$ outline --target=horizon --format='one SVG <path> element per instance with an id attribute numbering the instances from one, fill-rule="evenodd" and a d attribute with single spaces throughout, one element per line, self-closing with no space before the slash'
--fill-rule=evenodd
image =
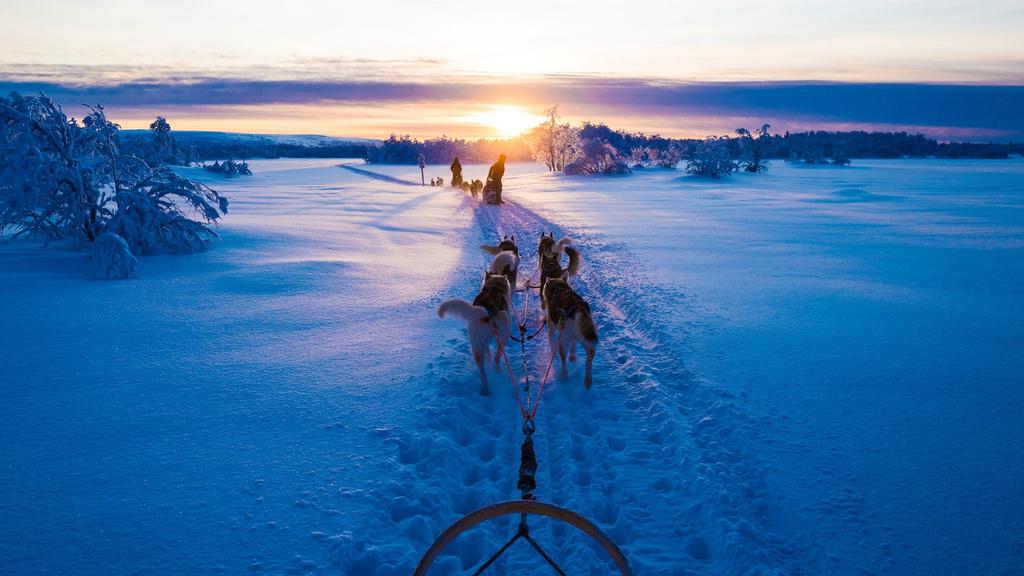
<path id="1" fill-rule="evenodd" d="M 175 4 L 176 10 L 160 10 L 165 2 L 129 3 L 115 0 L 95 6 L 76 0 L 59 0 L 45 14 L 24 0 L 13 0 L 0 9 L 0 93 L 45 91 L 75 116 L 81 104 L 102 104 L 125 129 L 144 128 L 159 114 L 179 130 L 381 138 L 393 133 L 417 137 L 494 138 L 511 136 L 538 122 L 544 109 L 557 104 L 565 120 L 602 122 L 619 129 L 691 139 L 769 123 L 778 132 L 820 129 L 919 132 L 940 140 L 1024 141 L 1024 48 L 1017 34 L 1024 25 L 1024 8 L 1014 3 L 988 0 L 966 10 L 956 3 L 868 2 L 849 7 L 786 1 L 769 7 L 656 2 L 610 17 L 596 5 L 584 12 L 567 3 L 528 2 L 481 11 L 457 1 L 441 2 L 427 10 L 406 9 L 400 2 L 350 8 L 310 1 L 304 10 L 276 11 L 271 3 Z M 507 42 L 473 40 L 484 29 Z M 386 36 L 370 24 L 387 22 Z M 64 17 L 56 21 L 46 15 L 55 11 Z"/>

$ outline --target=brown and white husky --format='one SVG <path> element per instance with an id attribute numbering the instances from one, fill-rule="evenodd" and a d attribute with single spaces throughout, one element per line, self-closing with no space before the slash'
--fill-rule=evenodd
<path id="1" fill-rule="evenodd" d="M 568 349 L 570 361 L 575 362 L 577 343 L 582 344 L 586 352 L 586 359 L 584 385 L 588 388 L 592 385 L 592 364 L 598 341 L 598 336 L 588 303 L 572 289 L 563 278 L 549 278 L 543 290 L 543 298 L 547 303 L 546 315 L 549 345 L 552 355 L 557 349 L 561 362 L 561 376 L 567 376 L 566 353 Z"/>
<path id="2" fill-rule="evenodd" d="M 494 365 L 499 368 L 502 353 L 510 335 L 510 325 L 509 306 L 511 302 L 512 292 L 511 284 L 505 275 L 486 272 L 480 291 L 472 303 L 459 299 L 454 299 L 443 302 L 438 309 L 438 314 L 442 319 L 448 314 L 453 314 L 466 322 L 473 358 L 479 369 L 481 384 L 480 395 L 489 395 L 488 381 L 484 365 L 489 356 L 491 340 L 495 341 Z"/>
<path id="3" fill-rule="evenodd" d="M 540 288 L 542 308 L 546 308 L 546 302 L 544 288 L 549 279 L 558 278 L 567 281 L 569 277 L 575 276 L 578 272 L 581 262 L 581 258 L 579 252 L 571 246 L 572 240 L 566 236 L 557 242 L 554 241 L 553 234 L 549 232 L 546 236 L 543 232 L 538 245 L 538 263 L 540 275 Z M 568 257 L 568 265 L 564 270 L 561 265 L 561 255 L 563 251 Z"/>
<path id="4" fill-rule="evenodd" d="M 519 251 L 514 236 L 505 235 L 497 246 L 487 245 L 481 245 L 481 249 L 495 257 L 490 268 L 490 273 L 495 274 L 503 274 L 507 276 L 509 280 L 513 290 L 517 290 L 517 278 L 520 261 Z M 503 269 L 504 266 L 508 266 L 508 270 Z"/>

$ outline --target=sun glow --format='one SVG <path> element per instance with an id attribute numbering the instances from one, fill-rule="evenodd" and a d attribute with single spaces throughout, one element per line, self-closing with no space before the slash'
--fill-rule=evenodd
<path id="1" fill-rule="evenodd" d="M 543 121 L 543 117 L 528 112 L 517 106 L 511 105 L 490 106 L 491 108 L 466 119 L 472 122 L 493 128 L 497 135 L 503 137 L 510 137 L 518 135 L 532 128 Z"/>

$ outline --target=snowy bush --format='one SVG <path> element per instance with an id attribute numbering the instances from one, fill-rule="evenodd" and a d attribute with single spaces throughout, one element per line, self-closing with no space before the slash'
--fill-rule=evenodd
<path id="1" fill-rule="evenodd" d="M 656 158 L 657 151 L 649 147 L 635 147 L 630 149 L 629 160 L 629 164 L 634 168 L 648 168 L 653 166 Z"/>
<path id="2" fill-rule="evenodd" d="M 251 176 L 252 173 L 246 161 L 236 162 L 232 160 L 227 160 L 222 163 L 216 160 L 213 164 L 204 164 L 203 168 L 208 171 L 224 175 L 229 178 L 233 178 L 237 176 Z"/>
<path id="3" fill-rule="evenodd" d="M 682 155 L 677 147 L 673 145 L 665 149 L 659 149 L 651 147 L 635 147 L 630 150 L 629 165 L 635 168 L 645 168 L 658 167 L 675 169 L 680 161 Z"/>
<path id="4" fill-rule="evenodd" d="M 613 146 L 603 139 L 595 138 L 583 141 L 578 157 L 564 167 L 564 173 L 568 175 L 607 174 L 626 174 L 631 171 L 625 160 Z"/>
<path id="5" fill-rule="evenodd" d="M 737 129 L 736 133 L 740 137 L 741 149 L 741 160 L 738 166 L 747 172 L 756 173 L 767 172 L 768 168 L 767 158 L 770 152 L 771 134 L 769 133 L 770 125 L 765 123 L 761 128 L 757 129 L 754 134 L 744 128 Z"/>
<path id="6" fill-rule="evenodd" d="M 105 232 L 99 236 L 93 244 L 92 258 L 95 277 L 114 279 L 132 278 L 136 276 L 135 270 L 137 262 L 128 245 L 122 237 L 111 232 Z"/>
<path id="7" fill-rule="evenodd" d="M 736 164 L 732 159 L 728 146 L 729 138 L 710 136 L 697 144 L 688 159 L 686 171 L 690 174 L 715 178 L 719 178 L 730 175 L 736 168 Z"/>
<path id="8" fill-rule="evenodd" d="M 671 145 L 667 149 L 659 151 L 655 164 L 657 167 L 675 169 L 682 158 L 683 155 L 679 147 L 675 145 Z"/>
<path id="9" fill-rule="evenodd" d="M 120 153 L 118 136 L 119 127 L 107 119 L 102 107 L 89 108 L 90 112 L 81 122 L 69 118 L 46 96 L 24 97 L 16 93 L 0 100 L 0 234 L 43 238 L 47 240 L 69 238 L 83 244 L 94 242 L 107 231 L 120 236 L 134 254 L 193 252 L 203 248 L 216 235 L 214 224 L 227 210 L 228 200 L 205 185 L 179 176 L 164 165 L 152 166 L 142 159 Z"/>

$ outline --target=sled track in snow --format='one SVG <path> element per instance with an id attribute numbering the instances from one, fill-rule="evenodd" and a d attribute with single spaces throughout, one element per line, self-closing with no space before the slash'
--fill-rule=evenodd
<path id="1" fill-rule="evenodd" d="M 696 379 L 682 365 L 671 337 L 658 331 L 658 313 L 680 309 L 679 295 L 654 288 L 640 275 L 626 250 L 586 231 L 566 229 L 513 201 L 501 206 L 482 205 L 465 197 L 461 208 L 473 222 L 463 239 L 463 262 L 453 274 L 452 285 L 433 297 L 437 303 L 451 297 L 472 298 L 490 257 L 477 246 L 496 243 L 503 234 L 514 234 L 523 256 L 519 276 L 524 283 L 536 270 L 535 245 L 541 231 L 574 238 L 585 262 L 580 275 L 571 282 L 591 304 L 601 340 L 595 361 L 593 389 L 586 391 L 582 384 L 582 361 L 570 366 L 569 378 L 557 378 L 557 363 L 539 411 L 535 441 L 539 464 L 537 497 L 571 509 L 596 522 L 624 550 L 636 574 L 746 573 L 821 573 L 821 551 L 796 537 L 775 534 L 776 518 L 786 512 L 766 489 L 756 458 L 747 452 L 743 437 L 751 427 L 730 395 Z M 421 392 L 422 430 L 388 431 L 403 471 L 379 501 L 394 524 L 415 517 L 424 549 L 449 523 L 477 508 L 517 496 L 515 481 L 519 462 L 520 418 L 506 370 L 489 367 L 492 396 L 483 398 L 464 334 L 459 333 L 426 369 L 438 381 L 435 394 Z M 571 575 L 610 571 L 602 553 L 569 527 L 540 523 L 532 532 Z M 508 520 L 483 526 L 458 538 L 435 566 L 435 574 L 458 573 L 475 567 L 515 530 Z M 535 556 L 513 549 L 488 572 L 495 574 L 530 574 L 539 568 Z M 545 334 L 526 344 L 534 389 L 550 358 Z M 386 557 L 365 551 L 343 563 L 349 567 L 370 566 Z M 508 353 L 517 377 L 523 377 L 518 343 L 510 342 Z M 533 290 L 527 324 L 532 328 L 541 320 L 539 301 Z M 430 485 L 429 495 L 413 493 L 411 486 Z M 523 293 L 516 300 L 521 310 Z"/>
<path id="2" fill-rule="evenodd" d="M 349 164 L 341 164 L 339 167 L 369 178 L 400 185 L 409 186 L 422 186 L 422 183 L 420 183 L 391 176 L 359 168 Z"/>

